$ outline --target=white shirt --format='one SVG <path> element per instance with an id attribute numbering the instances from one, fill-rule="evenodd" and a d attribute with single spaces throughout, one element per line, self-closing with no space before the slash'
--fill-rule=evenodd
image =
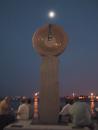
<path id="1" fill-rule="evenodd" d="M 91 113 L 90 108 L 88 104 L 84 102 L 75 102 L 72 106 L 70 110 L 70 115 L 71 113 L 73 117 L 73 121 L 74 125 L 89 125 L 91 122 Z"/>
<path id="2" fill-rule="evenodd" d="M 29 109 L 28 104 L 24 103 L 25 104 L 21 104 L 18 109 L 18 113 L 20 114 L 17 115 L 17 119 L 25 120 L 29 119 Z"/>

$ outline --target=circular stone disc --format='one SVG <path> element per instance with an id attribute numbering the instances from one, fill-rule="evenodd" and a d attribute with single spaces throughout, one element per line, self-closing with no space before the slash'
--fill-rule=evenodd
<path id="1" fill-rule="evenodd" d="M 51 29 L 49 25 L 51 24 L 48 24 L 46 25 L 45 25 L 37 30 L 34 34 L 32 38 L 32 43 L 34 48 L 36 48 L 36 49 L 40 55 L 44 56 L 53 55 L 59 55 L 63 52 L 67 45 L 68 40 L 67 35 L 62 28 L 54 24 L 52 24 L 51 25 Z"/>

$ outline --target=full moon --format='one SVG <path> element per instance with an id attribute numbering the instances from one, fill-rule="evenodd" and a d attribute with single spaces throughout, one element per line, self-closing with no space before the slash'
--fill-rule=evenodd
<path id="1" fill-rule="evenodd" d="M 56 14 L 55 13 L 54 11 L 50 11 L 48 14 L 49 18 L 54 18 Z"/>

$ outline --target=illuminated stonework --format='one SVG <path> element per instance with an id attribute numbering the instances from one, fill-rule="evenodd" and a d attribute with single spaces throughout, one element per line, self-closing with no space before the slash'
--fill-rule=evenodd
<path id="1" fill-rule="evenodd" d="M 39 110 L 40 122 L 43 123 L 50 124 L 57 123 L 58 119 L 59 109 L 60 106 L 59 101 L 59 86 L 58 69 L 59 71 L 58 63 L 59 63 L 58 59 L 58 55 L 60 55 L 64 50 L 66 48 L 68 39 L 66 34 L 61 27 L 57 26 L 58 25 L 48 24 L 50 25 L 46 25 L 40 28 L 34 33 L 33 38 L 32 37 L 33 46 L 42 57 L 41 71 L 40 77 L 41 83 L 39 98 L 40 99 Z"/>
<path id="2" fill-rule="evenodd" d="M 33 41 L 33 45 L 37 50 L 39 54 L 44 56 L 47 55 L 60 55 L 64 50 L 67 46 L 67 44 L 68 40 L 67 35 L 62 28 L 56 25 L 48 24 L 50 25 L 46 25 L 38 29 L 35 33 L 32 40 Z M 49 38 L 50 35 L 50 40 Z"/>

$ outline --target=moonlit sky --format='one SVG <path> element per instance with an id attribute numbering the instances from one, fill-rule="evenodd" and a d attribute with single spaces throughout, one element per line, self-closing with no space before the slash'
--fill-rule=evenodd
<path id="1" fill-rule="evenodd" d="M 78 94 L 87 94 L 87 96 L 91 92 L 98 94 L 98 0 L 0 0 L 0 96 L 11 95 L 24 95 L 31 96 L 32 92 L 39 91 L 39 87 L 40 85 L 39 81 L 40 75 L 40 71 L 41 57 L 37 54 L 36 50 L 32 48 L 32 36 L 36 29 L 47 23 L 55 23 L 63 27 L 65 31 L 68 34 L 69 40 L 68 46 L 63 54 L 59 56 L 60 62 L 59 77 L 60 77 L 59 81 L 60 85 L 60 95 L 64 96 L 65 95 L 71 95 L 73 91 Z M 55 19 L 48 19 L 48 12 L 51 10 L 55 11 L 56 15 Z"/>

